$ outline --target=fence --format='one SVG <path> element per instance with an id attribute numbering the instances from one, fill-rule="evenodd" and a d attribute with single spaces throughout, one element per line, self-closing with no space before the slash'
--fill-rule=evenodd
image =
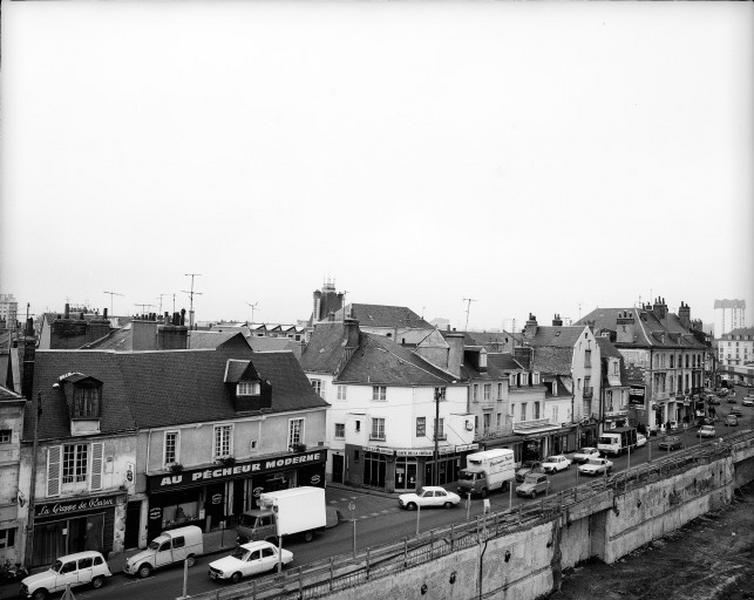
<path id="1" fill-rule="evenodd" d="M 411 539 L 406 538 L 400 543 L 368 549 L 355 557 L 350 554 L 339 555 L 289 571 L 191 597 L 203 600 L 238 600 L 242 599 L 262 600 L 270 598 L 305 600 L 325 597 L 333 592 L 357 586 L 371 579 L 384 577 L 396 572 L 424 564 L 451 553 L 475 546 L 489 539 L 510 534 L 549 522 L 577 503 L 583 503 L 609 490 L 618 495 L 647 484 L 730 455 L 737 450 L 754 445 L 754 431 L 745 431 L 726 438 L 722 441 L 706 442 L 632 468 L 543 498 L 538 502 L 522 504 L 512 509 L 478 517 L 474 520 L 437 530 L 433 530 Z"/>

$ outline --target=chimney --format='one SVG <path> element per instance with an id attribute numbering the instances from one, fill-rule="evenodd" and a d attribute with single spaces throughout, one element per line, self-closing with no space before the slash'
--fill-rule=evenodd
<path id="1" fill-rule="evenodd" d="M 70 315 L 70 307 L 69 303 L 65 303 L 64 314 L 64 319 L 69 319 Z"/>
<path id="2" fill-rule="evenodd" d="M 103 310 L 103 319 L 107 319 L 108 317 L 108 310 L 109 309 L 105 308 Z"/>
<path id="3" fill-rule="evenodd" d="M 157 344 L 158 350 L 172 350 L 187 349 L 188 345 L 188 328 L 184 325 L 166 325 L 162 324 L 156 326 Z"/>
<path id="4" fill-rule="evenodd" d="M 626 311 L 621 311 L 618 315 L 616 322 L 617 331 L 616 334 L 616 343 L 633 343 L 635 335 L 634 330 L 635 324 L 635 320 L 632 312 Z"/>
<path id="5" fill-rule="evenodd" d="M 315 323 L 321 320 L 320 310 L 322 293 L 318 290 L 313 291 L 313 307 L 312 322 Z"/>
<path id="6" fill-rule="evenodd" d="M 531 339 L 535 337 L 537 330 L 538 326 L 535 315 L 529 313 L 529 318 L 526 322 L 525 327 L 523 332 L 525 339 Z"/>
<path id="7" fill-rule="evenodd" d="M 461 370 L 461 366 L 463 362 L 464 352 L 464 341 L 465 337 L 463 333 L 452 333 L 445 335 L 445 342 L 449 345 L 447 365 L 448 364 L 447 370 L 456 377 L 460 377 Z"/>
<path id="8" fill-rule="evenodd" d="M 667 314 L 667 306 L 664 298 L 658 297 L 657 296 L 652 307 L 652 311 L 656 317 L 660 320 L 664 319 Z"/>
<path id="9" fill-rule="evenodd" d="M 155 321 L 139 320 L 132 320 L 131 324 L 132 334 L 132 350 L 136 351 L 149 350 L 154 350 L 158 349 L 157 330 L 157 325 Z"/>
<path id="10" fill-rule="evenodd" d="M 678 315 L 681 325 L 686 329 L 690 329 L 691 324 L 690 311 L 690 307 L 681 300 L 681 305 L 678 311 Z"/>
<path id="11" fill-rule="evenodd" d="M 36 341 L 33 323 L 33 318 L 29 317 L 26 321 L 23 343 L 23 362 L 21 380 L 21 394 L 28 400 L 32 399 L 33 390 L 35 359 L 35 351 Z"/>
<path id="12" fill-rule="evenodd" d="M 552 326 L 556 326 L 559 327 L 563 326 L 563 322 L 559 314 L 555 314 L 553 319 L 552 322 Z"/>

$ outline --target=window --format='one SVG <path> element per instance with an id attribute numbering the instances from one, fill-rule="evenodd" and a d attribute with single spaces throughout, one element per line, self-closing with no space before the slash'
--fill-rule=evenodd
<path id="1" fill-rule="evenodd" d="M 355 432 L 358 433 L 361 431 L 361 424 L 360 420 L 355 420 Z"/>
<path id="2" fill-rule="evenodd" d="M 478 400 L 478 388 L 479 388 L 478 384 L 473 384 L 472 389 L 472 401 L 477 402 Z"/>
<path id="3" fill-rule="evenodd" d="M 289 419 L 289 424 L 288 447 L 292 448 L 303 443 L 304 437 L 304 419 L 302 418 Z"/>
<path id="4" fill-rule="evenodd" d="M 515 373 L 511 373 L 509 376 L 509 384 L 511 387 L 516 385 L 517 379 L 516 375 Z"/>
<path id="5" fill-rule="evenodd" d="M 613 364 L 613 375 L 617 375 L 616 376 L 620 374 L 620 364 L 618 361 L 614 361 Z"/>
<path id="6" fill-rule="evenodd" d="M 513 402 L 510 406 L 510 410 L 509 412 L 510 416 L 515 418 L 516 410 L 516 404 L 514 403 Z"/>
<path id="7" fill-rule="evenodd" d="M 558 417 L 558 406 L 553 406 L 552 409 L 552 422 L 557 424 L 559 422 Z"/>
<path id="8" fill-rule="evenodd" d="M 74 388 L 73 416 L 76 418 L 99 418 L 100 410 L 99 411 L 100 397 L 100 387 L 93 385 L 79 385 Z"/>
<path id="9" fill-rule="evenodd" d="M 488 433 L 490 428 L 491 420 L 491 414 L 489 413 L 484 413 L 483 416 L 483 427 L 484 433 Z"/>
<path id="10" fill-rule="evenodd" d="M 446 387 L 442 386 L 444 387 L 435 387 L 434 390 L 434 397 L 435 399 L 439 399 L 439 401 L 445 401 L 446 399 Z"/>
<path id="11" fill-rule="evenodd" d="M 6 444 L 11 443 L 12 439 L 12 430 L 8 429 L 2 429 L 4 430 L 0 430 L 0 444 Z"/>
<path id="12" fill-rule="evenodd" d="M 343 423 L 335 423 L 335 438 L 339 439 L 343 439 L 345 436 L 345 424 Z"/>
<path id="13" fill-rule="evenodd" d="M 78 564 L 78 568 L 81 569 L 88 568 L 92 567 L 93 563 L 93 557 L 85 557 L 87 558 L 83 558 L 79 559 Z"/>
<path id="14" fill-rule="evenodd" d="M 426 417 L 416 417 L 416 437 L 422 437 L 426 436 Z"/>
<path id="15" fill-rule="evenodd" d="M 166 431 L 164 437 L 164 467 L 178 462 L 178 447 L 179 431 Z"/>
<path id="16" fill-rule="evenodd" d="M 371 428 L 370 439 L 384 441 L 385 439 L 385 418 L 371 418 Z"/>
<path id="17" fill-rule="evenodd" d="M 484 384 L 483 389 L 483 401 L 487 401 L 491 400 L 491 384 Z"/>
<path id="18" fill-rule="evenodd" d="M 686 355 L 685 360 L 685 367 L 688 368 L 689 368 L 689 355 Z"/>
<path id="19" fill-rule="evenodd" d="M 214 439 L 213 458 L 216 459 L 230 456 L 232 451 L 232 435 L 233 425 L 220 425 L 214 427 Z"/>
<path id="20" fill-rule="evenodd" d="M 525 372 L 523 372 L 519 374 L 519 385 L 522 386 L 528 386 L 529 384 L 529 374 Z"/>
<path id="21" fill-rule="evenodd" d="M 379 401 L 386 401 L 386 386 L 373 386 L 372 400 Z"/>
<path id="22" fill-rule="evenodd" d="M 538 402 L 534 402 L 533 407 L 534 405 L 534 414 L 533 418 L 536 419 L 540 419 L 540 403 Z"/>
<path id="23" fill-rule="evenodd" d="M 238 382 L 237 385 L 236 392 L 237 396 L 256 396 L 260 394 L 260 386 L 259 382 Z"/>
<path id="24" fill-rule="evenodd" d="M 63 457 L 62 484 L 85 482 L 87 475 L 88 453 L 88 444 L 69 444 L 64 446 Z"/>
<path id="25" fill-rule="evenodd" d="M 503 384 L 501 383 L 497 383 L 497 399 L 498 401 L 502 401 L 503 397 Z"/>
<path id="26" fill-rule="evenodd" d="M 670 361 L 669 366 L 670 368 L 674 368 L 674 364 L 675 356 L 676 355 L 672 354 L 670 356 Z"/>
<path id="27" fill-rule="evenodd" d="M 521 404 L 521 421 L 526 421 L 527 417 L 527 402 L 526 404 L 525 402 Z"/>
<path id="28" fill-rule="evenodd" d="M 591 350 L 585 350 L 584 355 L 584 367 L 590 367 L 591 365 Z"/>
<path id="29" fill-rule="evenodd" d="M 536 372 L 532 373 L 532 384 L 534 385 L 538 385 L 540 382 L 540 374 L 539 372 Z"/>
<path id="30" fill-rule="evenodd" d="M 173 548 L 180 548 L 185 546 L 185 537 L 181 536 L 178 536 L 173 538 L 172 545 Z"/>
<path id="31" fill-rule="evenodd" d="M 322 381 L 318 379 L 312 379 L 311 384 L 314 390 L 320 397 L 324 399 Z"/>
<path id="32" fill-rule="evenodd" d="M 347 387 L 343 385 L 338 385 L 337 387 L 336 385 L 337 393 L 337 400 L 346 400 L 347 398 Z"/>
<path id="33" fill-rule="evenodd" d="M 501 413 L 497 413 L 496 416 L 496 426 L 498 429 L 501 428 L 502 419 L 502 415 Z"/>
<path id="34" fill-rule="evenodd" d="M 15 538 L 16 528 L 10 528 L 8 529 L 0 529 L 0 548 L 9 548 L 15 546 Z"/>
<path id="35" fill-rule="evenodd" d="M 446 439 L 444 431 L 444 420 L 445 419 L 441 418 L 435 421 L 436 428 L 435 426 L 436 435 L 438 440 L 442 440 Z"/>

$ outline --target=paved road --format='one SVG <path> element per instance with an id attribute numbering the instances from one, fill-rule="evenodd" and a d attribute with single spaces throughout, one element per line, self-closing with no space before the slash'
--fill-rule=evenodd
<path id="1" fill-rule="evenodd" d="M 398 509 L 396 498 L 379 496 L 359 491 L 328 488 L 327 493 L 328 503 L 340 509 L 345 518 L 353 516 L 356 524 L 356 548 L 359 553 L 366 548 L 397 541 L 415 535 L 418 526 L 422 532 L 475 518 L 483 513 L 483 501 L 474 498 L 466 509 L 465 502 L 458 508 L 409 512 Z M 172 599 L 181 596 L 183 572 L 181 568 L 171 568 L 144 580 L 135 579 L 119 574 L 114 576 L 102 590 L 83 588 L 76 591 L 76 598 L 87 600 L 133 600 L 133 598 Z M 294 553 L 295 560 L 292 568 L 329 557 L 353 552 L 353 522 L 344 522 L 335 528 L 327 530 L 312 543 L 292 543 L 285 546 Z M 207 564 L 218 557 L 202 557 L 189 572 L 188 593 L 193 594 L 217 589 L 218 584 L 207 578 Z M 562 491 L 591 479 L 579 476 L 575 467 L 551 476 L 552 492 Z M 649 445 L 634 452 L 630 455 L 631 466 L 646 462 L 650 456 L 655 459 L 669 453 L 656 448 L 661 438 L 651 438 Z M 497 493 L 489 497 L 493 512 L 524 503 L 537 502 L 504 493 Z M 754 408 L 743 406 L 744 416 L 737 427 L 716 426 L 718 435 L 722 436 L 746 429 L 754 429 Z M 701 443 L 694 428 L 677 432 L 686 447 Z M 614 459 L 616 472 L 628 467 L 629 456 L 625 455 Z M 718 416 L 724 416 L 733 405 L 724 401 L 718 408 Z M 745 388 L 737 388 L 737 406 L 741 408 L 741 400 L 746 394 Z M 356 509 L 352 514 L 348 508 L 352 501 Z"/>

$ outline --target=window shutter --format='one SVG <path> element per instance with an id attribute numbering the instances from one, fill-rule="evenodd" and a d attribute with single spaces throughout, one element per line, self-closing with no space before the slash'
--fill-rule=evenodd
<path id="1" fill-rule="evenodd" d="M 104 444 L 101 442 L 92 443 L 92 455 L 91 478 L 91 490 L 98 490 L 102 488 L 102 478 L 103 458 Z"/>
<path id="2" fill-rule="evenodd" d="M 56 496 L 60 494 L 61 459 L 62 447 L 60 446 L 52 446 L 48 448 L 47 459 L 47 496 Z"/>

